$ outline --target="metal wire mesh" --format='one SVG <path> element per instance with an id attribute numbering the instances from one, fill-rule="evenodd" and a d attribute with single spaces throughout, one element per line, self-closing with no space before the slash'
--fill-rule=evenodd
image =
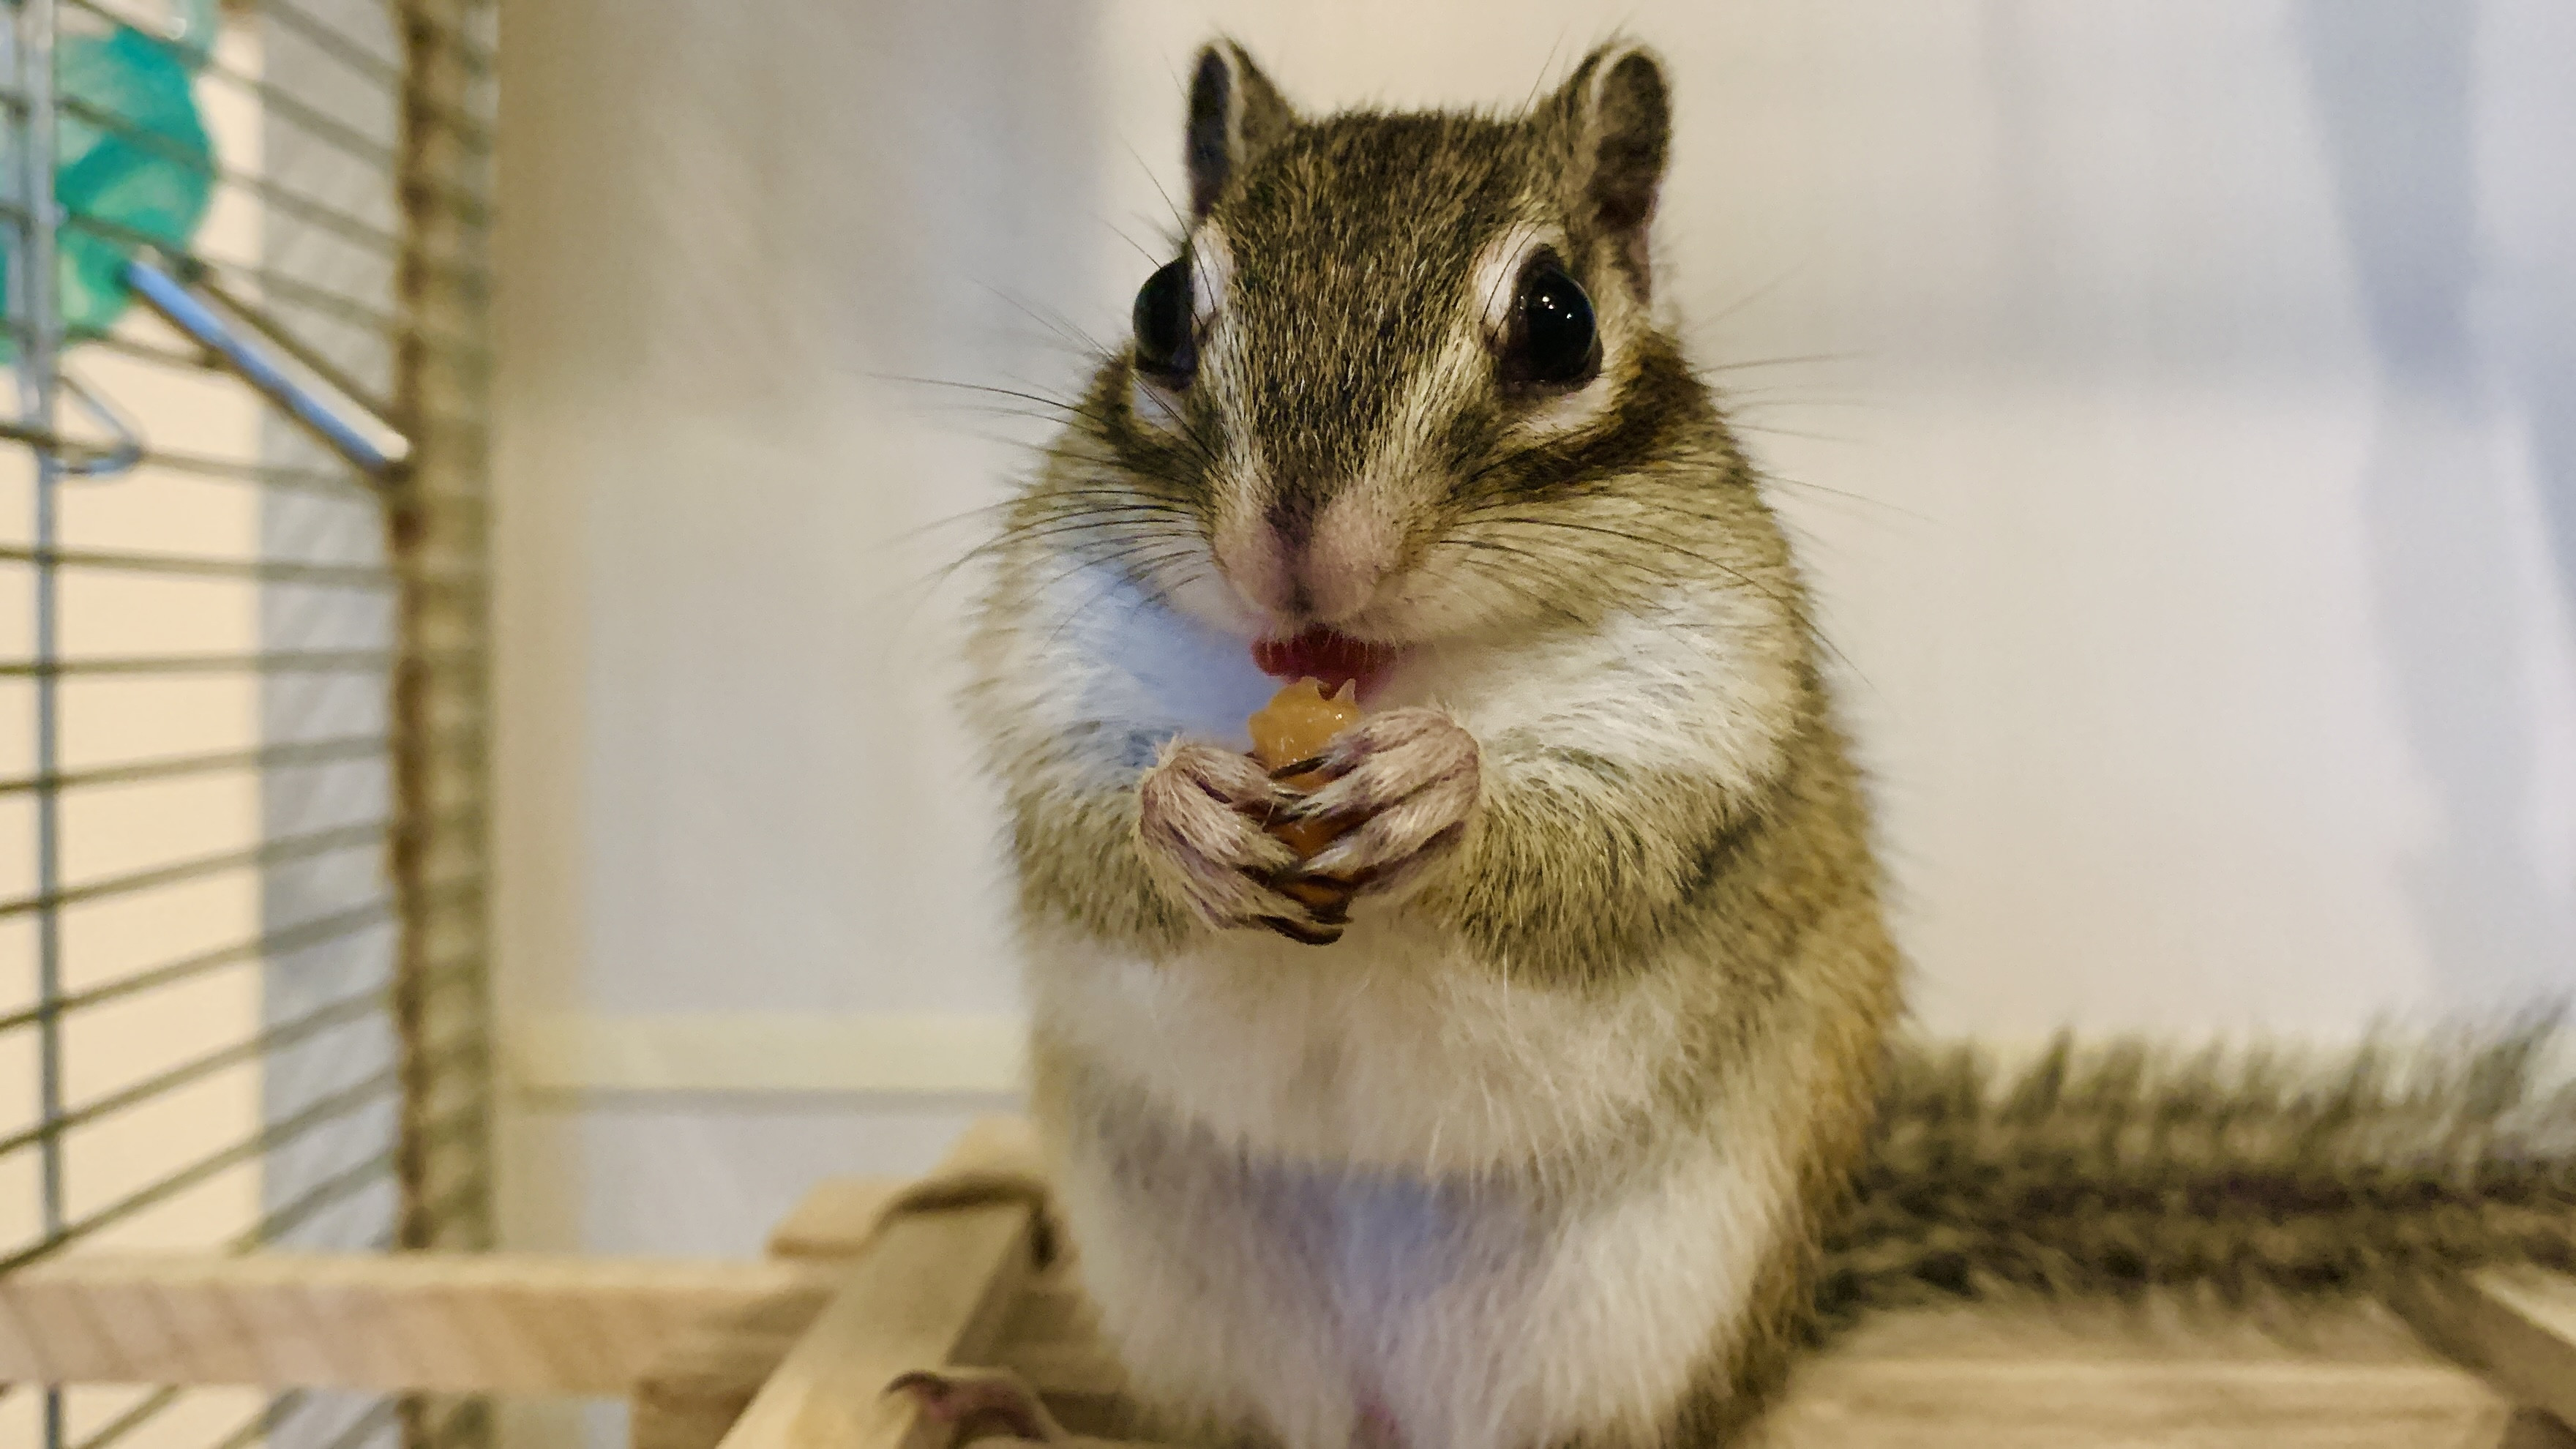
<path id="1" fill-rule="evenodd" d="M 0 988 L 0 1270 L 93 1248 L 478 1248 L 490 1242 L 484 872 L 484 438 L 493 8 L 489 0 L 226 0 L 217 27 L 211 0 L 12 0 L 0 40 L 1 208 L 14 407 L 0 411 Z M 472 1443 L 489 1438 L 483 1404 L 321 1393 L 0 1388 L 0 1444 L 66 1448 Z M 117 185 L 139 178 L 206 201 L 183 237 L 121 211 Z M 178 124 L 100 77 L 111 60 L 144 77 L 180 74 Z M 108 251 L 136 300 L 102 327 L 78 269 Z"/>

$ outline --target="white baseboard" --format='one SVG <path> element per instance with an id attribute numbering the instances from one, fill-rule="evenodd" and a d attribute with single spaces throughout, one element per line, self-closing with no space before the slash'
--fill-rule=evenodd
<path id="1" fill-rule="evenodd" d="M 532 1094 L 660 1093 L 815 1093 L 917 1095 L 1016 1095 L 1022 1091 L 1025 1023 L 1015 1016 L 862 1013 L 858 1014 L 750 1013 L 612 1016 L 580 1014 L 530 1016 L 504 1029 L 504 1055 L 510 1088 Z"/>
<path id="2" fill-rule="evenodd" d="M 774 1012 L 729 1014 L 599 1015 L 580 1013 L 524 1016 L 503 1031 L 506 1083 L 516 1091 L 535 1094 L 832 1094 L 910 1096 L 1018 1096 L 1025 1086 L 1025 1020 L 1013 1015 L 870 1013 L 827 1014 Z M 2006 1038 L 1982 1043 L 2001 1069 L 2009 1070 L 2045 1049 L 2040 1038 Z M 2267 1037 L 2274 1046 L 2336 1052 L 2356 1044 L 2356 1035 L 2283 1033 Z M 2542 1066 L 2543 1081 L 2576 1082 L 2576 1044 L 2564 1043 Z"/>

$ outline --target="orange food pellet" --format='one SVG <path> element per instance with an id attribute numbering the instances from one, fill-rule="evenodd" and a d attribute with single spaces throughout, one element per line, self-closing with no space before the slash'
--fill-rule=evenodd
<path id="1" fill-rule="evenodd" d="M 1308 677 L 1288 684 L 1247 721 L 1255 758 L 1271 770 L 1320 754 L 1339 733 L 1357 721 L 1361 714 L 1353 684 L 1347 683 L 1334 695 L 1326 697 L 1318 681 Z M 1339 833 L 1324 821 L 1292 820 L 1270 824 L 1269 833 L 1295 849 L 1301 857 L 1312 857 Z M 1312 772 L 1288 777 L 1283 783 L 1300 790 L 1311 790 L 1326 782 Z"/>

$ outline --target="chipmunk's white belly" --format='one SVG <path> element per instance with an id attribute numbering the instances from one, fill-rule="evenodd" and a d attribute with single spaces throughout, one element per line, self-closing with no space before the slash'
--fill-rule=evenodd
<path id="1" fill-rule="evenodd" d="M 1503 1198 L 1448 1198 L 1420 1187 L 1345 1180 L 1335 1186 L 1336 1314 L 1362 1395 L 1384 1409 L 1405 1449 L 1536 1449 L 1616 1426 L 1646 1438 L 1733 1332 L 1771 1242 L 1776 1207 L 1765 1181 L 1728 1156 L 1696 1144 L 1692 1155 L 1590 1215 L 1541 1225 L 1529 1223 Z"/>
<path id="2" fill-rule="evenodd" d="M 1683 1028 L 1675 973 L 1644 969 L 1624 995 L 1604 988 L 1576 996 L 1531 985 L 1462 958 L 1456 938 L 1362 914 L 1339 944 L 1316 949 L 1254 932 L 1231 932 L 1196 957 L 1155 965 L 1071 939 L 1033 941 L 1030 984 L 1042 1026 L 1097 1071 L 1140 1087 L 1172 1115 L 1261 1153 L 1436 1172 L 1465 1171 L 1580 1153 L 1592 1143 L 1627 1140 L 1669 1071 Z"/>
<path id="3" fill-rule="evenodd" d="M 1782 1074 L 1743 1062 L 1695 1121 L 1657 1104 L 1685 1048 L 1690 1018 L 1677 994 L 1705 977 L 1641 962 L 1632 987 L 1563 992 L 1518 982 L 1398 912 L 1363 910 L 1341 942 L 1317 949 L 1248 931 L 1228 932 L 1191 957 L 1154 964 L 1044 930 L 1029 942 L 1031 987 L 1051 1072 L 1050 1087 L 1085 1099 L 1040 1098 L 1058 1156 L 1057 1190 L 1106 1330 L 1149 1402 L 1260 1423 L 1290 1449 L 1534 1449 L 1618 1427 L 1645 1439 L 1725 1347 L 1791 1210 L 1776 1115 L 1745 1095 Z"/>
<path id="4" fill-rule="evenodd" d="M 1647 1165 L 1565 1199 L 1538 1174 L 1503 1172 L 1446 1177 L 1251 1158 L 1201 1134 L 1076 1114 L 1057 1119 L 1060 1194 L 1108 1333 L 1147 1399 L 1173 1409 L 1261 1423 L 1289 1449 L 1341 1449 L 1392 1442 L 1406 1449 L 1533 1449 L 1616 1428 L 1645 1439 L 1737 1332 L 1750 1289 L 1774 1248 L 1783 1209 L 1775 1144 L 1715 1132 L 1676 1141 Z"/>

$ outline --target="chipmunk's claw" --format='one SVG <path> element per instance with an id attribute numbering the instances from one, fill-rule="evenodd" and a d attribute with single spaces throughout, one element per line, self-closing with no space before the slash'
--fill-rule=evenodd
<path id="1" fill-rule="evenodd" d="M 1148 867 L 1165 891 L 1202 921 L 1219 928 L 1259 924 L 1310 944 L 1323 944 L 1339 935 L 1314 919 L 1304 902 L 1275 888 L 1297 865 L 1296 851 L 1263 829 L 1266 823 L 1293 802 L 1294 796 L 1273 782 L 1251 757 L 1202 743 L 1177 741 L 1166 746 L 1156 766 L 1140 781 L 1136 842 Z"/>
<path id="2" fill-rule="evenodd" d="M 1282 917 L 1268 916 L 1257 918 L 1257 924 L 1300 944 L 1311 945 L 1329 945 L 1338 941 L 1343 933 L 1341 928 L 1347 921 L 1347 915 L 1339 915 L 1328 921 L 1318 914 L 1309 914 L 1310 924 Z"/>
<path id="3" fill-rule="evenodd" d="M 958 1368 L 938 1372 L 916 1371 L 900 1375 L 887 1386 L 886 1393 L 908 1393 L 930 1419 L 954 1428 L 960 1444 L 979 1438 L 1002 1438 L 1054 1444 L 1069 1442 L 1073 1437 L 1049 1414 L 1033 1388 L 1008 1369 Z"/>
<path id="4" fill-rule="evenodd" d="M 1334 841 L 1278 887 L 1302 900 L 1315 898 L 1324 887 L 1340 891 L 1342 901 L 1394 888 L 1458 845 L 1482 797 L 1481 752 L 1473 736 L 1438 710 L 1408 707 L 1368 719 L 1337 737 L 1320 767 L 1329 780 L 1291 808 L 1294 818 L 1326 820 L 1338 827 Z"/>
<path id="5" fill-rule="evenodd" d="M 1305 906 L 1317 921 L 1324 924 L 1337 924 L 1325 918 L 1332 914 L 1345 914 L 1352 894 L 1352 886 L 1337 880 L 1292 872 L 1272 881 L 1274 888 Z"/>

